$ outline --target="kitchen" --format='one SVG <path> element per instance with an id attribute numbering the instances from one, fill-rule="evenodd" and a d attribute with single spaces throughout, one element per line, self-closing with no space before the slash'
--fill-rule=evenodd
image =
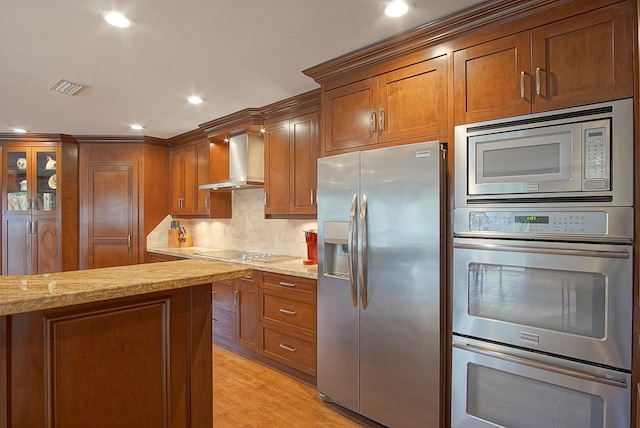
<path id="1" fill-rule="evenodd" d="M 200 125 L 198 129 L 168 139 L 173 154 L 181 150 L 182 161 L 195 158 L 197 145 L 210 144 L 209 161 L 225 163 L 224 140 L 239 129 L 255 132 L 265 127 L 265 194 L 273 196 L 270 187 L 277 180 L 288 203 L 267 211 L 275 200 L 258 190 L 204 193 L 201 204 L 210 206 L 207 220 L 195 214 L 180 216 L 191 231 L 194 245 L 222 249 L 236 249 L 306 257 L 305 230 L 317 228 L 323 237 L 322 224 L 316 224 L 315 213 L 300 213 L 295 191 L 300 177 L 307 181 L 300 193 L 312 205 L 323 196 L 312 192 L 317 187 L 308 182 L 308 162 L 287 171 L 286 177 L 268 174 L 280 170 L 282 152 L 271 158 L 269 149 L 274 141 L 297 141 L 298 122 L 301 141 L 316 132 L 320 158 L 343 153 L 435 140 L 447 142 L 448 216 L 440 227 L 446 239 L 443 299 L 442 339 L 442 389 L 438 413 L 441 422 L 449 419 L 446 401 L 449 395 L 447 375 L 452 351 L 447 339 L 456 326 L 451 324 L 451 282 L 455 277 L 453 213 L 460 173 L 453 132 L 455 126 L 637 97 L 636 33 L 636 3 L 611 1 L 577 2 L 489 2 L 460 15 L 418 29 L 408 35 L 387 41 L 305 70 L 322 88 L 260 109 L 247 109 Z M 86 268 L 106 254 L 115 259 L 137 262 L 144 260 L 146 244 L 154 248 L 169 228 L 165 215 L 172 210 L 156 208 L 171 202 L 154 180 L 176 169 L 160 156 L 164 142 L 154 137 L 116 138 L 82 135 L 75 137 L 79 144 L 79 177 L 99 177 L 93 182 L 80 181 L 78 199 L 80 226 L 78 266 Z M 127 206 L 133 214 L 127 219 L 127 232 L 114 237 L 88 233 L 100 228 L 83 220 L 102 213 L 109 219 L 109 206 L 91 206 L 88 195 L 108 194 L 114 183 L 125 185 L 131 177 L 145 185 L 136 188 L 136 207 Z M 122 164 L 110 169 L 98 164 L 126 158 L 129 154 L 147 167 L 137 170 Z M 583 55 L 569 58 L 582 70 L 553 68 L 567 61 L 562 54 L 573 49 Z M 611 56 L 580 50 L 598 40 Z M 631 422 L 635 416 L 636 390 L 628 385 Z M 73 191 L 70 178 L 59 180 L 60 192 Z M 610 70 L 594 77 L 583 68 L 598 63 L 598 70 Z M 74 223 L 73 213 L 63 212 L 62 226 Z M 623 369 L 635 379 L 638 364 L 635 357 L 631 369 Z M 58 141 L 65 150 L 74 145 L 72 141 Z M 245 221 L 237 217 L 251 211 L 256 214 Z M 596 79 L 597 87 L 585 90 L 591 79 Z M 244 239 L 252 241 L 252 246 L 237 245 Z M 62 172 L 68 159 L 59 158 Z M 131 230 L 130 219 L 140 220 Z M 197 194 L 194 186 L 181 186 Z M 563 39 L 567 28 L 576 29 Z M 279 243 L 274 246 L 269 241 L 275 237 Z M 541 52 L 541 46 L 548 46 L 549 52 Z M 319 328 L 317 339 L 320 344 L 322 332 Z M 2 141 L 16 140 L 6 135 Z M 418 91 L 427 86 L 431 92 Z M 547 96 L 553 86 L 554 96 Z M 634 326 L 638 317 L 634 309 Z"/>

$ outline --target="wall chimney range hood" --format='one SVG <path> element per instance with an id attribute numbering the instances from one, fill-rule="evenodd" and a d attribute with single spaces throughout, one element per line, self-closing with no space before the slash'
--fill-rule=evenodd
<path id="1" fill-rule="evenodd" d="M 223 180 L 212 183 L 198 186 L 200 190 L 239 190 L 259 188 L 264 187 L 264 140 L 262 135 L 253 133 L 246 133 L 230 137 L 228 142 L 229 148 L 229 177 Z"/>

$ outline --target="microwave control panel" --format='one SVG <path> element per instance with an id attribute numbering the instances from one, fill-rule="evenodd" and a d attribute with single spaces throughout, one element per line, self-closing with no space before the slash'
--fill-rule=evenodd
<path id="1" fill-rule="evenodd" d="M 585 179 L 588 180 L 609 180 L 609 145 L 606 127 L 601 128 L 593 128 L 585 130 Z M 605 182 L 601 181 L 601 186 L 606 186 Z"/>
<path id="2" fill-rule="evenodd" d="M 540 234 L 548 234 L 605 236 L 607 228 L 607 216 L 605 212 L 553 211 L 548 212 L 535 210 L 530 212 L 524 211 L 473 211 L 469 213 L 469 231 L 502 232 Z"/>

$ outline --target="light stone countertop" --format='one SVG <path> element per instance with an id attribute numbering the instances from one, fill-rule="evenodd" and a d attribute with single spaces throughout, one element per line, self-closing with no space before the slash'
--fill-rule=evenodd
<path id="1" fill-rule="evenodd" d="M 303 258 L 293 258 L 290 260 L 274 263 L 266 263 L 253 260 L 239 261 L 231 261 L 198 254 L 202 252 L 215 251 L 215 249 L 203 247 L 192 247 L 160 248 L 148 248 L 147 252 L 183 257 L 191 259 L 198 259 L 210 261 L 214 261 L 241 266 L 247 266 L 262 271 L 295 276 L 311 279 L 317 279 L 317 265 L 303 265 Z"/>
<path id="2" fill-rule="evenodd" d="M 0 276 L 0 316 L 48 309 L 168 290 L 198 285 L 226 279 L 237 278 L 251 274 L 249 267 L 201 260 L 180 260 L 163 263 L 153 263 L 35 275 Z"/>

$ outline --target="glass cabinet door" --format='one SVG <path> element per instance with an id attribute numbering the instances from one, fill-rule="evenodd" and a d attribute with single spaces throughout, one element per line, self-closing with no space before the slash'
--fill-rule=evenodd
<path id="1" fill-rule="evenodd" d="M 7 212 L 28 211 L 30 207 L 30 200 L 31 196 L 28 190 L 29 168 L 28 161 L 29 149 L 7 149 L 5 159 L 5 167 L 6 208 Z"/>
<path id="2" fill-rule="evenodd" d="M 56 200 L 58 184 L 57 173 L 57 163 L 58 153 L 56 149 L 48 150 L 39 150 L 34 152 L 34 160 L 37 166 L 36 173 L 36 186 L 35 190 L 36 194 L 34 196 L 37 200 L 35 208 L 40 211 L 56 211 Z"/>

